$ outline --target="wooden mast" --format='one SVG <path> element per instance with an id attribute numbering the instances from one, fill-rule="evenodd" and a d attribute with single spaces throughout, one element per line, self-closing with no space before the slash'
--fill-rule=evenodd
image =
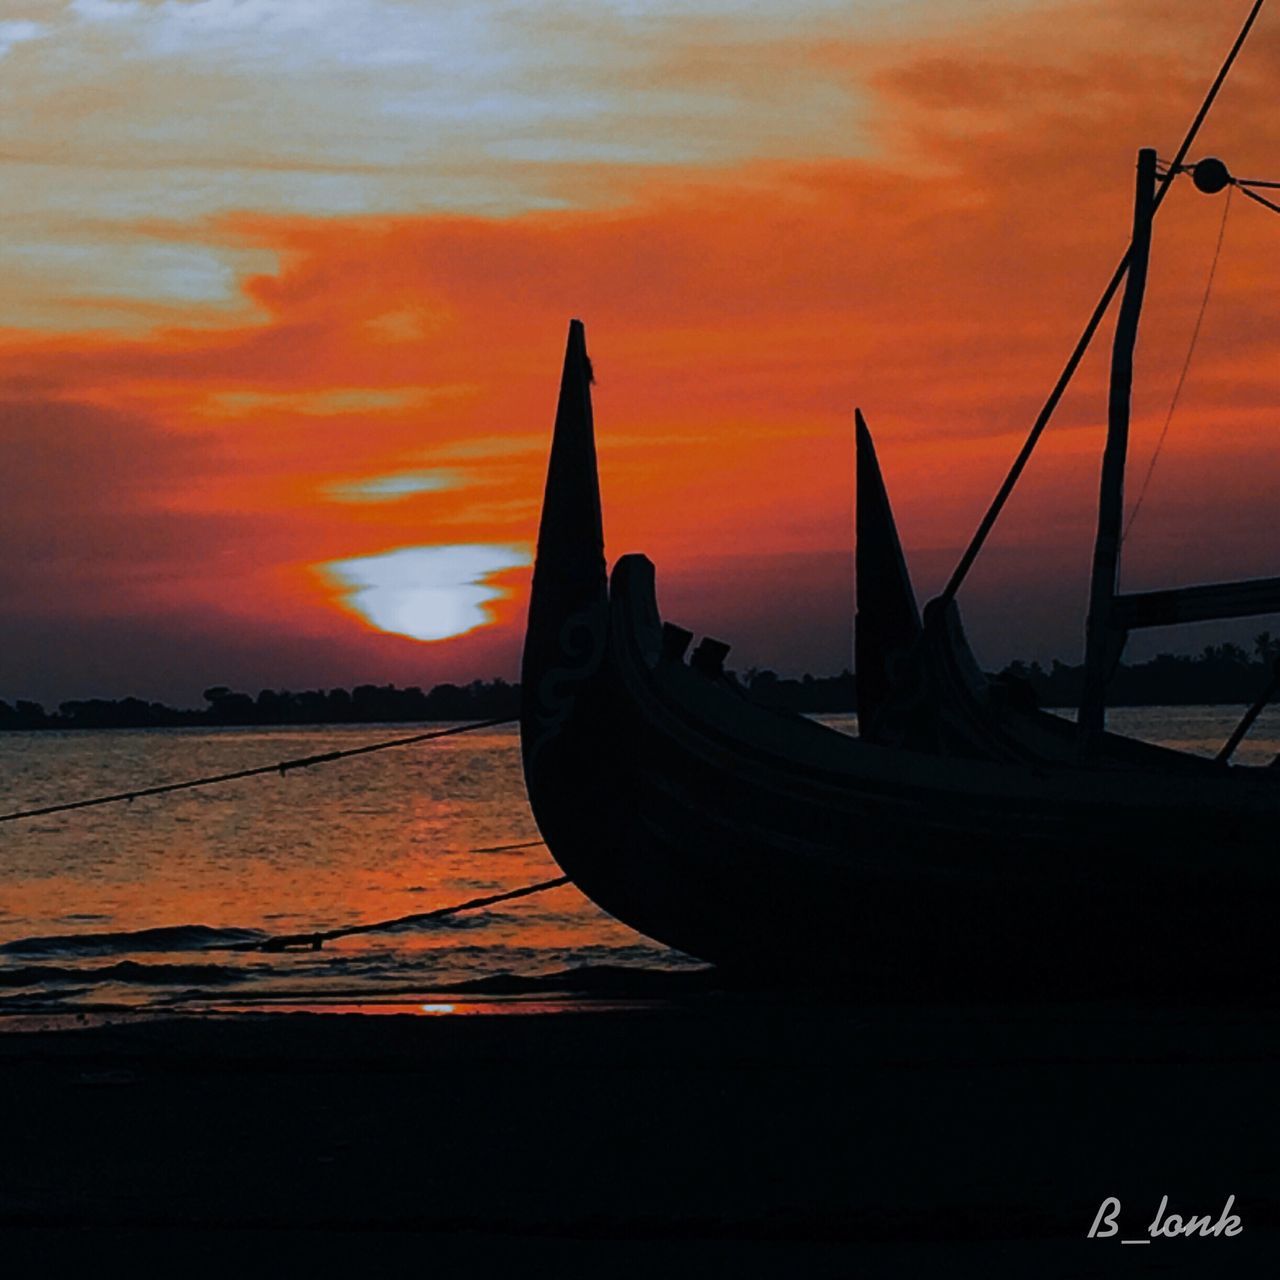
<path id="1" fill-rule="evenodd" d="M 1078 740 L 1082 755 L 1096 747 L 1105 727 L 1105 685 L 1124 642 L 1125 632 L 1116 625 L 1115 606 L 1124 497 L 1124 477 L 1129 432 L 1134 353 L 1148 269 L 1156 186 L 1156 151 L 1146 148 L 1139 151 L 1133 226 L 1128 273 L 1113 342 L 1108 412 L 1108 434 L 1102 464 L 1098 517 L 1087 624 L 1084 684 L 1078 723 Z"/>

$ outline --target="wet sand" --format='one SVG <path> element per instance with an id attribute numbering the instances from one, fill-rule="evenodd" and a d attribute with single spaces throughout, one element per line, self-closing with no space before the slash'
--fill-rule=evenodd
<path id="1" fill-rule="evenodd" d="M 1139 1009 L 1105 1005 L 904 1009 L 718 995 L 632 1010 L 428 1017 L 292 1013 L 143 1021 L 80 1030 L 0 1034 L 0 1088 L 6 1122 L 0 1176 L 0 1225 L 9 1258 L 45 1261 L 64 1251 L 127 1251 L 135 1264 L 195 1245 L 207 1261 L 356 1266 L 397 1257 L 462 1265 L 484 1259 L 521 1266 L 571 1256 L 588 1264 L 751 1261 L 878 1275 L 1270 1274 L 1280 1257 L 1280 1014 L 1268 1011 Z M 1143 1247 L 1084 1238 L 1104 1196 L 1120 1196 L 1122 1235 L 1142 1238 L 1163 1194 L 1171 1212 L 1217 1215 L 1231 1193 L 1245 1230 L 1236 1239 L 1161 1239 Z"/>

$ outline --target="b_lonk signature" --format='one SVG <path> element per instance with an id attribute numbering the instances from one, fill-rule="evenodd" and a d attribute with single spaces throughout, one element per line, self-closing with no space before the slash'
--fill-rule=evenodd
<path id="1" fill-rule="evenodd" d="M 1184 1216 L 1168 1212 L 1169 1196 L 1164 1195 L 1153 1219 L 1147 1227 L 1145 1236 L 1121 1238 L 1120 1243 L 1128 1245 L 1149 1244 L 1160 1238 L 1219 1237 L 1233 1237 L 1242 1234 L 1243 1224 L 1240 1216 L 1232 1212 L 1235 1196 L 1230 1194 L 1217 1218 L 1210 1214 Z M 1101 1239 L 1119 1236 L 1120 1230 L 1117 1221 L 1122 1206 L 1119 1197 L 1109 1196 L 1101 1204 L 1087 1233 L 1088 1239 Z"/>

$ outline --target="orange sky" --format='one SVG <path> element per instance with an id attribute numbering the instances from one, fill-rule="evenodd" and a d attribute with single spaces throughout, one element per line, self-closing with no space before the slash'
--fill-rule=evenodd
<path id="1" fill-rule="evenodd" d="M 868 413 L 922 595 L 939 587 L 1000 478 L 1124 244 L 1136 147 L 1173 151 L 1247 6 L 1142 0 L 1018 4 L 608 3 L 581 25 L 565 6 L 477 4 L 464 30 L 433 29 L 430 4 L 299 2 L 286 23 L 264 0 L 42 0 L 0 25 L 6 244 L 0 263 L 0 435 L 5 598 L 3 698 L 138 694 L 194 703 L 206 684 L 301 686 L 513 675 L 566 320 L 583 316 L 595 366 L 608 551 L 651 554 L 667 615 L 735 642 L 734 662 L 827 672 L 849 663 L 852 406 Z M 1280 572 L 1274 528 L 1280 219 L 1236 196 L 1198 353 L 1125 563 L 1128 587 Z M 961 601 L 984 661 L 1076 653 L 1105 401 L 1105 341 L 1087 363 Z M 1160 215 L 1138 361 L 1131 480 L 1145 474 L 1197 311 L 1223 210 L 1182 180 Z M 1194 154 L 1220 154 L 1243 176 L 1280 178 L 1280 15 L 1265 14 Z M 443 631 L 484 609 L 495 620 L 458 638 L 416 641 L 378 629 L 337 564 L 396 569 L 373 620 L 417 612 Z M 419 561 L 419 582 L 377 556 L 406 549 L 465 549 Z"/>

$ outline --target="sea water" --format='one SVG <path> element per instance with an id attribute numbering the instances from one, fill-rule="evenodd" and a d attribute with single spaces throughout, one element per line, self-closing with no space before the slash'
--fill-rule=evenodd
<path id="1" fill-rule="evenodd" d="M 416 927 L 330 941 L 320 950 L 231 950 L 237 944 L 385 920 L 514 890 L 561 874 L 539 839 L 523 790 L 517 730 L 505 726 L 294 771 L 0 825 L 0 1014 L 33 1016 L 287 1007 L 449 1010 L 461 1000 L 541 998 L 582 988 L 585 975 L 628 973 L 677 974 L 698 964 L 610 919 L 570 885 Z M 0 734 L 0 810 L 6 812 L 345 749 L 414 732 L 412 726 L 368 726 L 137 730 Z M 1240 716 L 1234 707 L 1119 708 L 1108 723 L 1121 733 L 1213 755 Z M 1268 763 L 1280 749 L 1280 710 L 1267 711 L 1238 755 L 1242 763 Z M 831 716 L 824 722 L 852 732 L 854 716 Z"/>

